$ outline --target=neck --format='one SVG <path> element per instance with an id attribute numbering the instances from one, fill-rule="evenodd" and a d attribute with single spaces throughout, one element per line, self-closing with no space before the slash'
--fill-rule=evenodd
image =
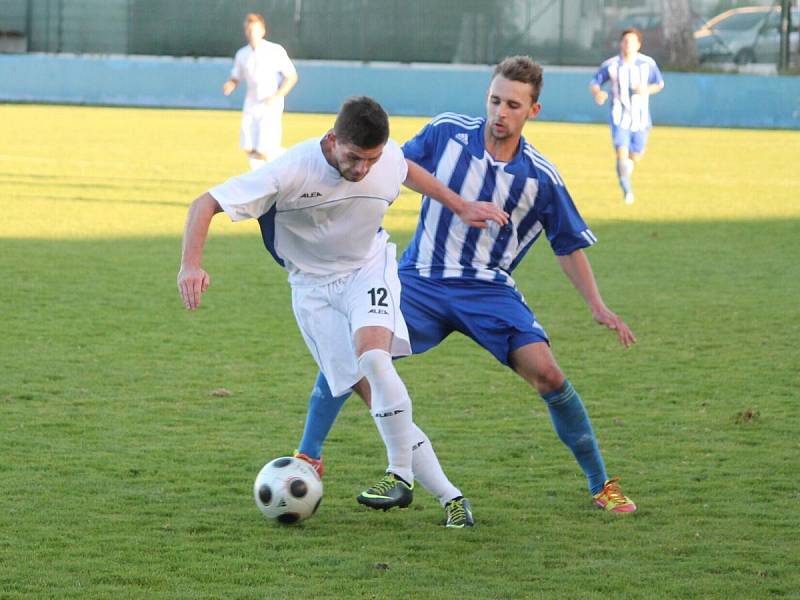
<path id="1" fill-rule="evenodd" d="M 626 54 L 628 55 L 624 54 L 622 55 L 623 61 L 627 63 L 632 62 L 636 59 L 638 52 L 633 52 L 635 53 Z"/>
<path id="2" fill-rule="evenodd" d="M 332 167 L 338 171 L 338 167 L 335 162 L 333 158 L 332 145 L 333 143 L 328 133 L 321 139 L 320 144 L 321 150 L 325 159 Z"/>
<path id="3" fill-rule="evenodd" d="M 516 154 L 519 147 L 521 136 L 517 136 L 502 138 L 497 138 L 491 134 L 490 128 L 486 128 L 484 135 L 485 148 L 490 155 L 496 160 L 504 162 L 510 162 Z"/>

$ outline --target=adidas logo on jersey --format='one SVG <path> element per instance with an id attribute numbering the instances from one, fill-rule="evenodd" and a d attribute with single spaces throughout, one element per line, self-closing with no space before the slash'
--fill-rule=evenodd
<path id="1" fill-rule="evenodd" d="M 308 193 L 304 193 L 299 197 L 302 198 L 308 198 L 321 197 L 322 195 L 321 193 L 317 192 L 306 192 Z"/>
<path id="2" fill-rule="evenodd" d="M 458 133 L 455 135 L 455 139 L 459 142 L 465 145 L 467 145 L 469 141 L 469 138 L 467 134 L 462 132 L 463 133 Z"/>

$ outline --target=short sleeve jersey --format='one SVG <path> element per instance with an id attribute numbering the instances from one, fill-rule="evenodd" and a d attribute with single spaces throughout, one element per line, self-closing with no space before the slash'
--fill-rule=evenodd
<path id="1" fill-rule="evenodd" d="M 249 110 L 276 92 L 285 76 L 297 74 L 295 68 L 286 51 L 281 45 L 261 39 L 254 49 L 248 44 L 237 51 L 230 77 L 239 81 L 245 81 L 247 85 L 247 90 L 244 103 L 244 111 Z"/>
<path id="2" fill-rule="evenodd" d="M 601 86 L 609 81 L 611 99 L 610 108 L 610 118 L 613 125 L 634 131 L 646 130 L 653 126 L 649 106 L 649 94 L 639 94 L 632 92 L 636 85 L 643 84 L 650 85 L 663 83 L 663 77 L 655 61 L 649 56 L 639 53 L 634 61 L 626 63 L 620 54 L 603 62 L 590 83 Z"/>
<path id="3" fill-rule="evenodd" d="M 401 258 L 400 269 L 414 269 L 423 277 L 474 279 L 515 285 L 511 273 L 543 231 L 556 255 L 565 255 L 594 243 L 596 239 L 579 214 L 556 168 L 522 137 L 516 154 L 510 162 L 497 161 L 485 150 L 484 135 L 486 120 L 452 113 L 444 113 L 433 120 L 402 148 L 406 158 L 420 165 L 465 199 L 492 202 L 510 214 L 509 224 L 502 227 L 492 222 L 487 230 L 466 226 L 451 211 L 427 197 L 423 198 L 418 226 L 412 241 Z"/>
<path id="4" fill-rule="evenodd" d="M 364 179 L 355 183 L 347 180 L 324 158 L 319 139 L 312 139 L 293 147 L 282 156 L 258 169 L 230 179 L 208 190 L 232 220 L 258 219 L 266 247 L 278 263 L 289 271 L 289 280 L 294 285 L 316 285 L 336 280 L 358 269 L 383 250 L 388 236 L 380 226 L 388 208 L 397 197 L 407 174 L 407 164 L 398 145 L 390 140 L 385 146 L 381 156 Z"/>

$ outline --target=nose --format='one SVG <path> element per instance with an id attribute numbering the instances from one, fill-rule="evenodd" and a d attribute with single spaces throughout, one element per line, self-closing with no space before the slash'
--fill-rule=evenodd
<path id="1" fill-rule="evenodd" d="M 364 175 L 368 172 L 369 168 L 366 161 L 358 161 L 354 167 L 354 171 L 359 175 Z"/>

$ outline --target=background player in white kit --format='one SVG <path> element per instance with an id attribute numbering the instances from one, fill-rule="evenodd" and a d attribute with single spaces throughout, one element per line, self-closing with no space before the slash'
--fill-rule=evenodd
<path id="1" fill-rule="evenodd" d="M 372 414 L 387 448 L 389 465 L 385 477 L 358 497 L 362 503 L 374 508 L 406 507 L 413 498 L 412 443 L 420 431 L 413 422 L 410 398 L 393 365 L 391 357 L 411 354 L 408 332 L 399 307 L 400 289 L 394 246 L 381 226 L 384 214 L 399 193 L 402 183 L 443 203 L 467 225 L 485 228 L 487 218 L 504 226 L 508 215 L 491 203 L 467 202 L 419 166 L 405 160 L 399 146 L 389 139 L 388 117 L 378 103 L 363 96 L 345 101 L 332 129 L 321 138 L 301 143 L 273 162 L 210 189 L 194 201 L 187 216 L 178 286 L 187 310 L 196 309 L 211 280 L 201 266 L 202 251 L 213 215 L 224 210 L 234 221 L 258 218 L 264 241 L 273 258 L 288 270 L 294 312 L 303 337 L 332 390 L 338 395 L 367 381 L 372 391 Z"/>
<path id="2" fill-rule="evenodd" d="M 603 62 L 591 81 L 590 91 L 596 103 L 601 106 L 610 95 L 600 88 L 608 81 L 611 93 L 610 124 L 617 162 L 615 166 L 626 204 L 633 204 L 634 200 L 631 178 L 635 163 L 639 162 L 644 152 L 648 134 L 652 126 L 652 121 L 649 108 L 649 97 L 661 91 L 664 86 L 662 75 L 655 61 L 650 57 L 640 53 L 643 37 L 639 30 L 632 28 L 623 31 L 620 38 L 620 54 Z"/>
<path id="3" fill-rule="evenodd" d="M 295 68 L 282 45 L 266 41 L 266 22 L 260 14 L 251 13 L 246 16 L 244 23 L 245 35 L 249 43 L 237 51 L 230 77 L 223 86 L 224 95 L 229 96 L 243 79 L 247 86 L 241 124 L 240 145 L 247 154 L 251 169 L 259 168 L 265 162 L 276 158 L 286 150 L 281 146 L 284 99 L 297 82 L 298 78 Z"/>

